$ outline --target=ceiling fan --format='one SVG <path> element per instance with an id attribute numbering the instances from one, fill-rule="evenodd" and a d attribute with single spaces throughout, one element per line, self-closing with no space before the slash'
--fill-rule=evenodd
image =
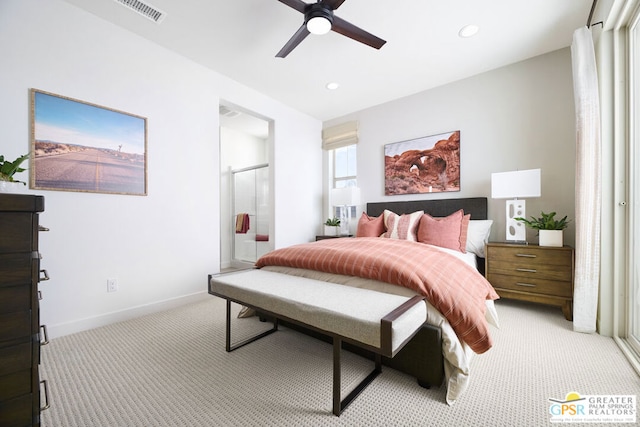
<path id="1" fill-rule="evenodd" d="M 284 58 L 311 33 L 316 34 L 326 34 L 331 30 L 357 41 L 375 48 L 379 49 L 387 42 L 334 15 L 334 10 L 340 7 L 345 0 L 319 0 L 315 3 L 310 4 L 306 3 L 301 0 L 277 0 L 282 3 L 304 14 L 305 18 L 302 25 L 291 38 L 277 54 L 276 57 Z"/>

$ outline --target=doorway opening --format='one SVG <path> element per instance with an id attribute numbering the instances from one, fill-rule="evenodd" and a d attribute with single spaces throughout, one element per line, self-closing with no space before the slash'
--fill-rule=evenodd
<path id="1" fill-rule="evenodd" d="M 220 271 L 224 272 L 252 268 L 256 260 L 272 246 L 272 215 L 270 183 L 269 151 L 271 138 L 270 120 L 231 104 L 222 101 L 219 108 L 220 120 L 220 169 L 221 173 L 220 186 L 220 255 Z"/>

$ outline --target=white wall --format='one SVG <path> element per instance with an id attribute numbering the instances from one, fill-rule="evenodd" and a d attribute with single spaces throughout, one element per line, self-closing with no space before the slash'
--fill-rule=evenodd
<path id="1" fill-rule="evenodd" d="M 535 168 L 542 168 L 542 197 L 538 199 L 527 199 L 527 216 L 551 211 L 574 218 L 574 195 L 575 149 L 573 93 L 570 50 L 567 48 L 427 91 L 377 106 L 323 123 L 325 127 L 351 120 L 359 120 L 358 179 L 363 201 L 405 200 L 491 196 L 490 173 Z M 400 196 L 384 196 L 384 144 L 447 132 L 461 130 L 461 192 Z M 489 200 L 489 218 L 495 221 L 491 236 L 492 240 L 505 240 L 505 200 Z M 575 241 L 575 230 L 572 223 L 565 233 L 565 243 L 573 245 Z M 538 242 L 534 231 L 528 230 L 528 240 Z"/>
<path id="2" fill-rule="evenodd" d="M 206 289 L 206 274 L 217 272 L 220 264 L 219 159 L 218 106 L 221 98 L 274 120 L 270 162 L 274 166 L 273 183 L 274 239 L 276 247 L 312 240 L 317 223 L 321 220 L 321 177 L 320 122 L 73 6 L 59 0 L 1 0 L 0 6 L 0 153 L 10 158 L 29 151 L 29 88 L 34 88 L 140 115 L 148 118 L 148 197 L 86 193 L 26 190 L 27 194 L 44 194 L 46 211 L 40 221 L 52 230 L 41 237 L 42 266 L 48 270 L 53 279 L 40 285 L 44 298 L 41 304 L 41 316 L 53 337 L 122 319 L 201 296 Z M 120 289 L 117 293 L 106 293 L 106 278 L 118 278 Z"/>

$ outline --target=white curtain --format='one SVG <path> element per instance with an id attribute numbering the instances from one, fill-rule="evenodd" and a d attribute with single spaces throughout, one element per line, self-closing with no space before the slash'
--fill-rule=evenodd
<path id="1" fill-rule="evenodd" d="M 591 32 L 586 26 L 575 30 L 571 47 L 576 117 L 576 194 L 575 217 L 576 235 L 573 327 L 575 331 L 589 333 L 596 332 L 596 323 L 600 267 L 601 169 L 601 143 L 598 86 L 594 48 Z"/>

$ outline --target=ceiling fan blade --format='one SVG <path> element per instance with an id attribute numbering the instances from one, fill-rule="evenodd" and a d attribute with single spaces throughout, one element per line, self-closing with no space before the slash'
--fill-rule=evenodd
<path id="1" fill-rule="evenodd" d="M 284 46 L 277 54 L 276 57 L 284 58 L 311 33 L 307 29 L 305 24 L 303 24 L 289 40 Z"/>
<path id="2" fill-rule="evenodd" d="M 344 2 L 346 0 L 322 0 L 322 3 L 328 6 L 331 10 L 335 10 L 339 8 Z"/>
<path id="3" fill-rule="evenodd" d="M 305 8 L 307 5 L 307 3 L 305 3 L 301 0 L 277 0 L 284 4 L 300 12 L 300 13 L 304 13 L 305 12 Z"/>
<path id="4" fill-rule="evenodd" d="M 356 26 L 334 15 L 333 24 L 331 30 L 374 48 L 379 49 L 387 42 L 372 34 L 367 32 Z"/>

